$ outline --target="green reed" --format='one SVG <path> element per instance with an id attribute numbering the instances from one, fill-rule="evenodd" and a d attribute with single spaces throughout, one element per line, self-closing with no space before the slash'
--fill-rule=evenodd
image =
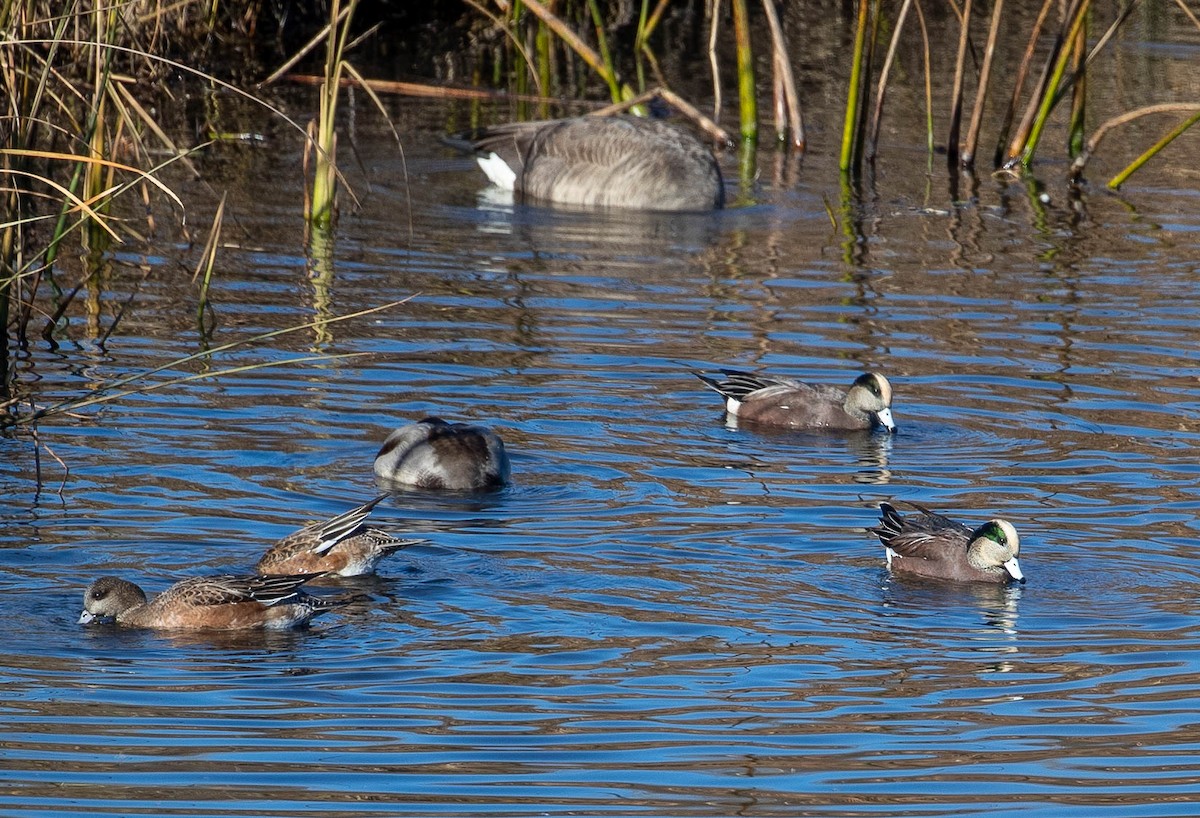
<path id="1" fill-rule="evenodd" d="M 322 83 L 320 88 L 318 118 L 309 130 L 310 141 L 305 144 L 313 150 L 313 171 L 310 197 L 305 203 L 305 213 L 308 223 L 315 228 L 328 230 L 336 220 L 338 181 L 336 120 L 343 76 L 349 69 L 344 59 L 345 49 L 349 41 L 352 18 L 358 0 L 350 0 L 343 10 L 340 0 L 331 0 L 329 8 L 330 23 L 327 27 L 326 50 Z"/>

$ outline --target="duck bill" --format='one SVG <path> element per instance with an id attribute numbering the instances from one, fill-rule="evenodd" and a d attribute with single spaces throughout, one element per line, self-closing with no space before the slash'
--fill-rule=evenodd
<path id="1" fill-rule="evenodd" d="M 98 618 L 92 613 L 84 609 L 81 613 L 78 620 L 78 624 L 84 625 L 94 623 Z"/>
<path id="2" fill-rule="evenodd" d="M 1011 577 L 1021 583 L 1025 583 L 1026 580 L 1020 568 L 1018 559 L 1015 557 L 1002 564 L 1003 566 Z"/>
<path id="3" fill-rule="evenodd" d="M 884 408 L 877 413 L 876 417 L 878 424 L 886 429 L 890 433 L 896 432 L 896 426 L 890 408 Z"/>

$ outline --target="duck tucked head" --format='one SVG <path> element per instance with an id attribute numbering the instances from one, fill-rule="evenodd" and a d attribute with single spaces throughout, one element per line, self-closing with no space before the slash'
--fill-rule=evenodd
<path id="1" fill-rule="evenodd" d="M 892 388 L 888 379 L 879 373 L 869 372 L 857 377 L 847 393 L 844 406 L 846 412 L 852 415 L 869 417 L 874 425 L 884 427 L 890 432 L 895 432 L 896 426 L 891 412 Z"/>
<path id="2" fill-rule="evenodd" d="M 80 624 L 86 624 L 95 621 L 113 620 L 126 611 L 146 604 L 146 597 L 141 588 L 131 582 L 113 577 L 103 577 L 94 581 L 85 592 L 84 608 L 79 620 Z"/>
<path id="3" fill-rule="evenodd" d="M 994 519 L 982 525 L 971 534 L 971 541 L 968 547 L 968 562 L 977 569 L 989 572 L 1005 571 L 1015 579 L 1021 582 L 1025 580 L 1018 561 L 1020 542 L 1016 529 L 1011 523 L 1000 519 Z"/>

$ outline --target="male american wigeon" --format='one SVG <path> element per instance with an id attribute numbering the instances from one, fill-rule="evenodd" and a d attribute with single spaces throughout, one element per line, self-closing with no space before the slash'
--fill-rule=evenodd
<path id="1" fill-rule="evenodd" d="M 510 473 L 509 462 L 502 440 L 488 428 L 458 423 L 452 424 L 434 416 L 428 418 L 393 431 L 385 441 L 374 462 L 374 470 L 377 475 L 393 482 L 419 488 L 470 491 L 497 487 L 507 483 Z"/>
<path id="2" fill-rule="evenodd" d="M 724 189 L 720 169 L 711 151 L 695 135 L 658 120 L 628 116 L 586 116 L 556 120 L 501 124 L 475 132 L 465 140 L 478 154 L 477 162 L 494 184 L 528 201 L 600 208 L 620 208 L 653 211 L 707 211 L 724 206 Z"/>
<path id="3" fill-rule="evenodd" d="M 365 522 L 373 509 L 387 495 L 384 495 L 324 522 L 313 523 L 283 538 L 270 548 L 257 563 L 256 570 L 260 575 L 288 575 L 322 573 L 347 577 L 372 573 L 383 558 L 400 549 L 427 541 L 420 539 L 400 539 L 378 529 L 369 528 Z"/>
<path id="4" fill-rule="evenodd" d="M 1025 579 L 1018 562 L 1020 543 L 1015 527 L 1003 519 L 993 519 L 974 529 L 914 504 L 919 513 L 903 516 L 890 504 L 883 502 L 880 506 L 881 516 L 880 525 L 869 530 L 878 536 L 886 551 L 888 566 L 893 572 L 913 574 L 936 579 L 1001 583 L 1011 578 L 1023 583 Z"/>
<path id="5" fill-rule="evenodd" d="M 846 391 L 829 385 L 811 385 L 787 378 L 772 377 L 732 370 L 722 370 L 723 378 L 712 378 L 698 372 L 693 373 L 712 389 L 725 398 L 726 411 L 739 419 L 774 426 L 802 429 L 819 429 L 847 431 L 881 428 L 893 433 L 897 429 L 891 412 L 892 386 L 883 375 L 871 372 L 860 375 Z"/>
<path id="6" fill-rule="evenodd" d="M 226 575 L 190 578 L 174 584 L 148 602 L 144 591 L 134 583 L 110 576 L 97 579 L 86 589 L 80 624 L 111 620 L 121 625 L 144 628 L 194 630 L 215 629 L 219 630 L 282 629 L 305 625 L 314 616 L 348 603 L 348 598 L 326 598 L 307 594 L 299 588 L 315 574 L 270 577 Z"/>

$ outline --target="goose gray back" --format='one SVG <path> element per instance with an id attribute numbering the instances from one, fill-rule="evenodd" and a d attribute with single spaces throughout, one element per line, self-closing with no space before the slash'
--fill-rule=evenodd
<path id="1" fill-rule="evenodd" d="M 504 124 L 473 133 L 469 142 L 478 155 L 478 163 L 494 184 L 513 191 L 521 200 L 587 207 L 683 212 L 712 210 L 725 204 L 721 171 L 711 151 L 695 135 L 660 121 L 626 116 L 592 117 Z"/>

